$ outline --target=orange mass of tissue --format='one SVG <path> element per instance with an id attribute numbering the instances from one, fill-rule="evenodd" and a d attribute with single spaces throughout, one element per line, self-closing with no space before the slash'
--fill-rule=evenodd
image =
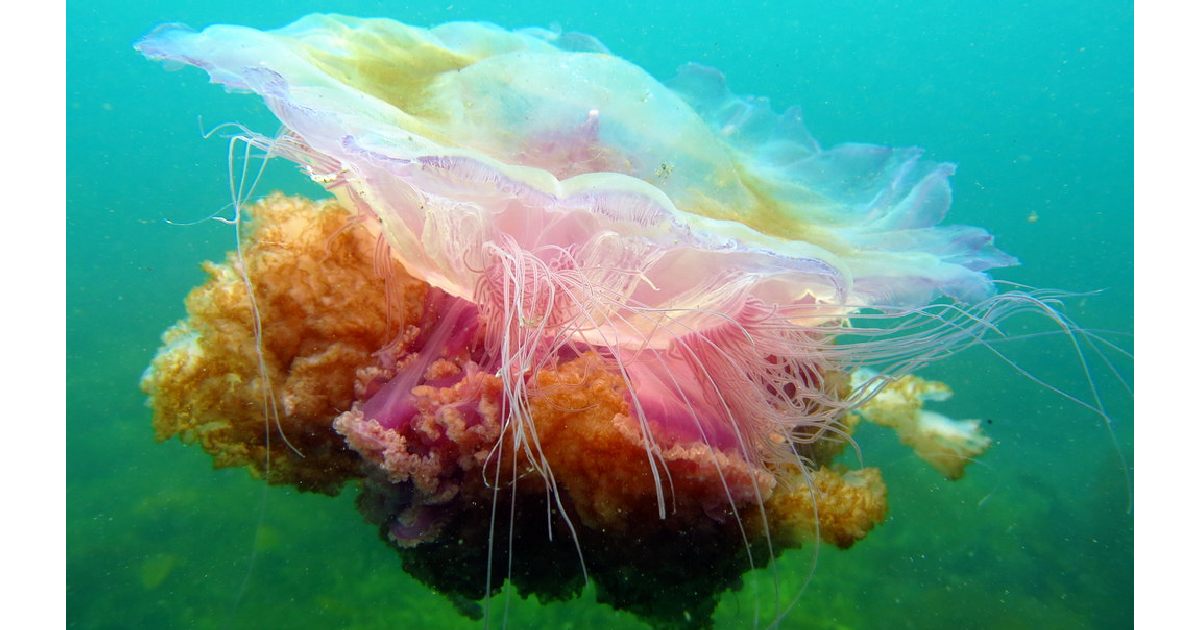
<path id="1" fill-rule="evenodd" d="M 936 412 L 923 409 L 926 402 L 944 401 L 952 395 L 952 390 L 943 382 L 926 380 L 914 375 L 907 375 L 886 384 L 868 401 L 856 410 L 858 414 L 872 423 L 893 429 L 902 442 L 913 449 L 917 456 L 951 480 L 962 478 L 967 465 L 990 448 L 992 441 L 983 431 L 979 420 L 955 420 Z M 864 380 L 872 374 L 864 369 L 855 375 L 857 380 Z"/>
<path id="2" fill-rule="evenodd" d="M 660 526 L 655 482 L 650 469 L 645 442 L 630 409 L 624 381 L 591 354 L 538 374 L 530 403 L 540 444 L 556 480 L 571 497 L 584 525 L 617 531 Z M 769 495 L 775 481 L 768 471 L 755 468 L 744 460 L 699 444 L 657 449 L 655 466 L 665 462 L 666 491 L 670 494 L 674 516 L 694 519 L 713 514 L 720 520 L 731 519 L 730 496 L 737 507 L 753 504 L 756 499 L 755 483 L 761 495 Z"/>
<path id="3" fill-rule="evenodd" d="M 420 311 L 426 286 L 408 277 L 397 263 L 386 260 L 392 290 L 375 270 L 375 236 L 344 209 L 331 202 L 315 202 L 275 194 L 249 209 L 252 219 L 244 246 L 244 263 L 254 285 L 262 328 L 262 359 L 276 401 L 264 415 L 265 395 L 250 301 L 233 252 L 224 263 L 204 263 L 209 281 L 191 292 L 186 301 L 188 317 L 164 333 L 164 345 L 143 378 L 142 388 L 150 398 L 158 440 L 179 436 L 183 441 L 199 443 L 211 454 L 217 467 L 246 466 L 260 475 L 266 470 L 269 440 L 271 483 L 290 483 L 304 490 L 335 493 L 346 479 L 358 475 L 358 458 L 330 426 L 331 419 L 353 403 L 356 370 L 372 363 L 372 354 Z"/>
<path id="4" fill-rule="evenodd" d="M 883 521 L 887 512 L 887 491 L 880 469 L 870 468 L 841 472 L 831 468 L 823 467 L 808 474 L 807 480 L 798 470 L 793 470 L 789 487 L 775 493 L 765 505 L 771 523 L 772 534 L 781 545 L 792 547 L 811 540 L 818 531 L 821 540 L 845 549 L 865 537 L 872 528 Z"/>

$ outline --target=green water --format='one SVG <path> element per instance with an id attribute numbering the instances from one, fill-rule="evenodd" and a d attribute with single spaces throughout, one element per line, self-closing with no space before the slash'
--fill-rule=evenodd
<path id="1" fill-rule="evenodd" d="M 271 29 L 313 11 L 392 17 L 423 26 L 454 19 L 482 19 L 510 27 L 552 24 L 591 34 L 662 79 L 689 60 L 721 68 L 736 92 L 769 96 L 778 107 L 800 103 L 811 132 L 826 145 L 844 141 L 922 145 L 932 157 L 960 164 L 949 222 L 983 225 L 1024 264 L 996 277 L 1032 285 L 1105 292 L 1067 305 L 1073 319 L 1132 351 L 1133 16 L 1131 2 L 960 2 L 568 3 L 541 1 L 499 10 L 494 2 L 243 2 L 159 2 L 74 1 L 68 8 L 68 272 L 67 611 L 70 626 L 91 628 L 474 627 L 444 599 L 403 574 L 396 555 L 357 514 L 350 491 L 335 499 L 262 486 L 241 470 L 212 471 L 208 455 L 175 442 L 156 444 L 137 383 L 165 328 L 183 315 L 182 297 L 204 278 L 197 263 L 219 257 L 233 245 L 231 228 L 212 221 L 185 228 L 162 222 L 199 220 L 229 202 L 225 142 L 200 138 L 200 128 L 231 120 L 268 133 L 278 125 L 255 97 L 225 94 L 194 69 L 171 73 L 133 53 L 134 40 L 162 21 L 181 21 L 198 28 L 217 21 Z M 922 371 L 950 382 L 959 394 L 940 409 L 953 417 L 986 417 L 996 446 L 959 482 L 947 483 L 882 430 L 858 433 L 866 465 L 882 466 L 890 488 L 890 519 L 850 551 L 821 547 L 814 576 L 783 628 L 1125 627 L 1132 624 L 1133 527 L 1118 451 L 1133 468 L 1132 400 L 1115 378 L 1098 372 L 1096 382 L 1113 418 L 1117 449 L 1100 418 L 1019 375 L 987 352 L 978 349 Z M 509 627 L 637 628 L 638 620 L 596 604 L 590 590 L 574 602 L 544 605 L 511 598 Z M 1073 394 L 1086 395 L 1086 385 L 1068 343 L 1040 337 L 1003 346 L 1017 364 Z M 811 549 L 787 552 L 777 567 L 783 593 L 796 593 L 814 563 Z M 716 617 L 718 628 L 752 624 L 754 596 L 746 592 L 726 595 Z M 321 194 L 285 163 L 270 169 L 263 189 Z M 1046 330 L 1044 321 L 1011 321 L 1012 332 Z M 1129 360 L 1116 365 L 1131 376 Z"/>

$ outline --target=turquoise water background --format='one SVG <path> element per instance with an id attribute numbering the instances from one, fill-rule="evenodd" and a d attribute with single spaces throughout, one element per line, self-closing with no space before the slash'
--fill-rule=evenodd
<path id="1" fill-rule="evenodd" d="M 166 327 L 182 317 L 185 292 L 205 279 L 198 266 L 233 247 L 232 228 L 209 220 L 187 228 L 166 223 L 201 219 L 229 203 L 225 141 L 201 139 L 201 129 L 232 120 L 269 133 L 278 125 L 255 96 L 225 94 L 194 68 L 171 73 L 135 54 L 132 43 L 160 22 L 183 22 L 197 28 L 219 21 L 273 29 L 312 11 L 388 17 L 423 26 L 459 19 L 488 20 L 506 27 L 549 26 L 595 35 L 614 52 L 664 79 L 689 60 L 721 68 L 734 92 L 769 96 L 778 109 L 799 103 L 810 131 L 826 146 L 847 141 L 923 146 L 932 158 L 959 163 L 950 222 L 981 225 L 1024 264 L 995 276 L 1037 286 L 1104 292 L 1065 305 L 1072 319 L 1133 351 L 1133 10 L 1130 2 L 1064 1 L 1018 2 L 529 2 L 502 9 L 494 2 L 186 2 L 136 3 L 96 0 L 69 3 L 67 32 L 68 242 L 67 293 L 67 610 L 69 626 L 82 628 L 475 627 L 446 601 L 403 573 L 397 556 L 356 513 L 351 490 L 336 499 L 263 486 L 242 470 L 213 471 L 207 454 L 174 441 L 156 445 L 138 382 Z M 1133 471 L 1132 398 L 1099 362 L 1094 379 L 1113 419 L 1112 435 L 1099 417 L 1031 381 L 986 351 L 976 349 L 921 372 L 950 382 L 958 396 L 938 408 L 953 417 L 985 417 L 996 445 L 960 482 L 946 482 L 886 432 L 866 427 L 857 436 L 867 465 L 883 467 L 891 506 L 889 520 L 848 552 L 821 546 L 814 575 L 783 628 L 1101 628 L 1133 625 L 1133 522 L 1120 455 Z M 638 620 L 596 604 L 590 590 L 577 601 L 544 605 L 512 598 L 509 627 L 638 628 Z M 1069 343 L 1041 336 L 1002 345 L 1018 365 L 1056 386 L 1085 397 L 1088 387 Z M 797 592 L 813 564 L 812 548 L 788 552 L 777 565 L 785 593 Z M 718 627 L 742 627 L 752 622 L 753 596 L 726 594 L 716 618 Z M 322 195 L 287 164 L 275 163 L 261 189 Z M 1030 317 L 1009 322 L 1013 334 L 1047 330 L 1046 323 Z M 1117 356 L 1116 367 L 1131 379 L 1131 361 Z"/>

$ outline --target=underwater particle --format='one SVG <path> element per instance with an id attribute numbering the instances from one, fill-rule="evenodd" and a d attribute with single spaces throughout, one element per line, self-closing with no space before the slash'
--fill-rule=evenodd
<path id="1" fill-rule="evenodd" d="M 159 553 L 151 556 L 143 560 L 139 573 L 140 580 L 144 589 L 148 591 L 157 589 L 165 582 L 179 562 L 179 557 L 173 554 Z"/>

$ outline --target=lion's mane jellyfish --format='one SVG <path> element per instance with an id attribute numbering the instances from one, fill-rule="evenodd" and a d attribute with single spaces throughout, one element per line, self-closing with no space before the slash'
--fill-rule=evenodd
<path id="1" fill-rule="evenodd" d="M 220 466 L 245 466 L 272 481 L 332 495 L 352 480 L 362 512 L 399 552 L 407 572 L 456 599 L 465 612 L 508 582 L 521 594 L 547 599 L 574 597 L 590 579 L 600 600 L 662 626 L 704 626 L 722 592 L 785 550 L 819 539 L 846 548 L 864 537 L 887 513 L 882 472 L 837 459 L 862 419 L 888 427 L 951 480 L 991 444 L 974 421 L 955 421 L 923 408 L 950 390 L 910 374 L 914 369 L 962 348 L 1008 314 L 1042 305 L 1033 294 L 996 294 L 987 269 L 1014 263 L 981 228 L 939 225 L 949 208 L 951 165 L 922 160 L 920 150 L 854 144 L 824 149 L 805 131 L 797 109 L 775 114 L 764 99 L 733 96 L 717 71 L 692 65 L 664 85 L 589 37 L 458 22 L 425 31 L 392 21 L 310 16 L 276 32 L 217 25 L 198 33 L 176 25 L 160 27 L 136 46 L 148 58 L 197 66 L 230 90 L 258 93 L 285 126 L 270 138 L 241 130 L 234 141 L 292 161 L 336 197 L 323 203 L 275 195 L 248 206 L 238 248 L 187 300 L 189 318 L 173 327 L 144 379 L 159 437 L 199 442 Z"/>

